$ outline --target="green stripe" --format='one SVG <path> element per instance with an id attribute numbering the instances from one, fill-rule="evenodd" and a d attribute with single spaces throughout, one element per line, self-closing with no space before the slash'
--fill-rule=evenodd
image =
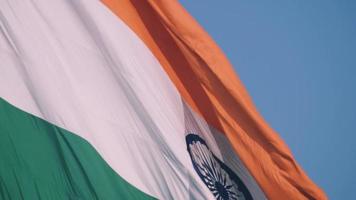
<path id="1" fill-rule="evenodd" d="M 28 199 L 33 200 L 42 199 L 47 200 L 56 199 L 60 200 L 69 199 L 106 199 L 110 200 L 117 199 L 153 199 L 153 198 L 135 188 L 114 172 L 93 147 L 86 141 L 82 138 L 76 135 L 25 112 L 18 109 L 0 98 L 0 199 Z"/>

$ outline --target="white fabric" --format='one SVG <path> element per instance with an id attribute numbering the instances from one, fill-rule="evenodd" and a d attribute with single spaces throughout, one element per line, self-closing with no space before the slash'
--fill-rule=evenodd
<path id="1" fill-rule="evenodd" d="M 187 132 L 186 120 L 195 121 L 201 127 L 199 133 L 203 135 L 213 152 L 222 160 L 225 153 L 218 148 L 218 143 L 228 143 L 222 134 L 208 128 L 204 121 L 194 114 L 187 118 L 185 112 L 190 109 L 183 103 L 180 96 L 158 62 L 148 49 L 128 27 L 108 10 L 103 4 L 96 0 L 0 0 L 0 96 L 19 108 L 75 133 L 89 142 L 118 174 L 134 186 L 147 193 L 161 199 L 215 199 L 194 170 L 186 147 L 185 136 Z M 262 192 L 237 157 L 229 148 L 229 161 L 248 187 L 256 199 L 265 199 Z"/>

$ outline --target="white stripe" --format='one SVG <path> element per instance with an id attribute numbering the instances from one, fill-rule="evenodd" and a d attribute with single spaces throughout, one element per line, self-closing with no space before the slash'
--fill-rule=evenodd
<path id="1" fill-rule="evenodd" d="M 190 157 L 186 149 L 185 136 L 187 132 L 185 118 L 185 107 L 180 96 L 158 62 L 148 49 L 128 27 L 114 16 L 106 7 L 96 0 L 14 0 L 8 1 L 0 0 L 0 96 L 22 109 L 79 135 L 89 141 L 114 170 L 126 180 L 141 190 L 160 199 L 215 199 L 193 169 Z M 239 173 L 253 192 L 255 197 L 262 197 L 261 191 L 235 155 L 236 166 L 242 166 Z M 206 128 L 202 133 L 216 155 L 223 160 L 222 153 L 210 130 Z M 188 120 L 195 120 L 207 126 L 197 115 Z"/>

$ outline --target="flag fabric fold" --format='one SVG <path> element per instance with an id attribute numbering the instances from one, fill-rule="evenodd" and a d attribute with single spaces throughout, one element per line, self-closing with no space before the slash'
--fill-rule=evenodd
<path id="1" fill-rule="evenodd" d="M 102 0 L 108 7 L 131 27 L 154 53 L 161 63 L 184 98 L 194 110 L 202 115 L 207 122 L 225 133 L 235 150 L 242 159 L 269 197 L 275 199 L 303 199 L 326 199 L 325 195 L 305 174 L 296 162 L 288 148 L 275 132 L 271 129 L 258 113 L 242 84 L 234 72 L 228 60 L 211 38 L 177 1 L 149 0 L 143 3 L 137 0 Z"/>

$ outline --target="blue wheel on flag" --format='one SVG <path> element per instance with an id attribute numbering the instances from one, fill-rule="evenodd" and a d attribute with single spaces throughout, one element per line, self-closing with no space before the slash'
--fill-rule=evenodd
<path id="1" fill-rule="evenodd" d="M 251 200 L 253 199 L 250 193 L 247 188 L 242 181 L 234 172 L 212 153 L 204 140 L 199 136 L 195 134 L 188 134 L 186 137 L 187 149 L 189 153 L 195 170 L 205 184 L 213 194 L 217 200 Z"/>

